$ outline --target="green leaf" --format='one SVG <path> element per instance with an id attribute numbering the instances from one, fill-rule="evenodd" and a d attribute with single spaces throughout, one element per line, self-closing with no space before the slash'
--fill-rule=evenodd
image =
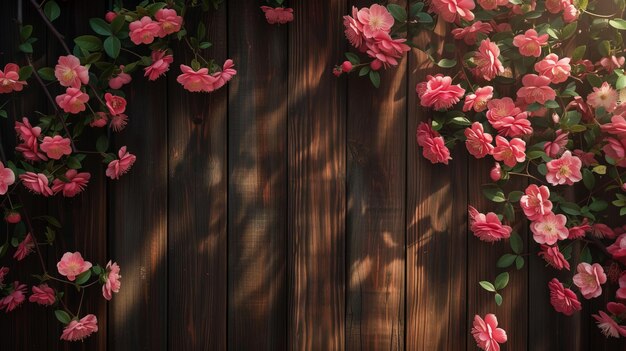
<path id="1" fill-rule="evenodd" d="M 603 80 L 596 75 L 594 74 L 589 74 L 585 76 L 587 80 L 593 87 L 599 87 L 602 85 L 603 81 Z"/>
<path id="2" fill-rule="evenodd" d="M 486 198 L 494 202 L 498 202 L 498 203 L 507 201 L 506 200 L 506 198 L 503 192 L 500 188 L 496 187 L 485 187 L 481 190 Z"/>
<path id="3" fill-rule="evenodd" d="M 562 36 L 561 39 L 564 40 L 568 39 L 569 38 L 576 32 L 577 26 L 577 22 L 574 22 L 570 23 L 563 28 L 561 32 Z"/>
<path id="4" fill-rule="evenodd" d="M 620 18 L 617 18 L 609 20 L 609 25 L 613 27 L 614 28 L 621 30 L 626 30 L 626 20 Z"/>
<path id="5" fill-rule="evenodd" d="M 423 12 L 419 12 L 421 13 L 417 13 L 418 22 L 423 23 L 429 24 L 434 22 L 433 17 L 427 13 Z"/>
<path id="6" fill-rule="evenodd" d="M 85 283 L 90 279 L 91 275 L 91 270 L 87 270 L 76 277 L 76 279 L 74 283 L 78 285 L 81 285 Z"/>
<path id="7" fill-rule="evenodd" d="M 19 69 L 19 73 L 18 73 L 20 81 L 21 80 L 26 80 L 30 78 L 33 72 L 33 70 L 32 66 L 24 66 Z"/>
<path id="8" fill-rule="evenodd" d="M 518 256 L 515 261 L 516 267 L 519 270 L 523 268 L 524 266 L 524 262 L 525 262 L 523 257 L 522 256 Z"/>
<path id="9" fill-rule="evenodd" d="M 606 210 L 608 207 L 608 202 L 607 202 L 603 200 L 596 200 L 589 204 L 589 209 L 593 210 L 591 211 L 600 212 Z"/>
<path id="10" fill-rule="evenodd" d="M 93 266 L 91 270 L 92 270 L 93 274 L 98 275 L 100 275 L 103 271 L 102 267 L 98 266 L 100 265 L 96 265 L 94 266 Z"/>
<path id="11" fill-rule="evenodd" d="M 561 210 L 566 213 L 572 215 L 581 215 L 580 208 L 577 204 L 570 202 L 561 202 L 559 206 L 560 206 Z"/>
<path id="12" fill-rule="evenodd" d="M 370 71 L 370 67 L 368 66 L 364 66 L 366 67 L 362 67 L 359 72 L 359 76 L 363 76 L 368 74 Z"/>
<path id="13" fill-rule="evenodd" d="M 500 290 L 504 288 L 508 285 L 509 279 L 509 273 L 507 272 L 503 272 L 496 277 L 494 284 L 496 290 Z"/>
<path id="14" fill-rule="evenodd" d="M 346 52 L 345 55 L 348 60 L 354 65 L 356 65 L 360 63 L 360 59 L 358 55 L 355 54 L 350 52 Z"/>
<path id="15" fill-rule="evenodd" d="M 104 20 L 100 18 L 91 18 L 89 21 L 90 26 L 93 30 L 95 32 L 98 34 L 105 36 L 110 36 L 112 33 L 110 25 Z"/>
<path id="16" fill-rule="evenodd" d="M 509 254 L 505 254 L 499 258 L 496 264 L 497 268 L 506 268 L 512 265 L 515 261 L 518 256 L 518 255 Z"/>
<path id="17" fill-rule="evenodd" d="M 52 68 L 48 67 L 41 67 L 37 72 L 38 74 L 43 80 L 52 81 L 56 80 L 56 78 L 54 74 L 54 70 Z"/>
<path id="18" fill-rule="evenodd" d="M 491 282 L 485 281 L 480 281 L 479 284 L 482 288 L 486 290 L 491 292 L 495 292 L 496 290 L 494 286 Z"/>
<path id="19" fill-rule="evenodd" d="M 498 293 L 497 292 L 494 296 L 495 301 L 498 306 L 502 306 L 501 305 L 503 301 L 503 300 L 502 296 Z"/>
<path id="20" fill-rule="evenodd" d="M 585 246 L 581 252 L 580 257 L 580 261 L 583 262 L 590 263 L 592 262 L 592 258 L 590 250 L 588 246 Z"/>
<path id="21" fill-rule="evenodd" d="M 8 118 L 8 115 L 6 110 L 0 110 L 0 117 L 4 118 Z"/>
<path id="22" fill-rule="evenodd" d="M 378 72 L 376 71 L 370 71 L 369 73 L 369 77 L 374 87 L 378 88 L 380 84 L 380 76 Z"/>
<path id="23" fill-rule="evenodd" d="M 558 103 L 556 101 L 552 100 L 549 100 L 545 102 L 544 106 L 547 108 L 555 109 L 560 107 Z"/>
<path id="24" fill-rule="evenodd" d="M 457 61 L 453 59 L 446 59 L 444 58 L 437 62 L 437 65 L 440 67 L 445 68 L 449 68 L 453 67 L 457 65 Z"/>
<path id="25" fill-rule="evenodd" d="M 89 35 L 84 35 L 78 37 L 74 39 L 74 41 L 79 47 L 83 49 L 91 52 L 96 51 L 98 51 L 102 49 L 102 43 L 101 39 L 95 36 Z"/>
<path id="26" fill-rule="evenodd" d="M 67 161 L 66 166 L 71 169 L 80 169 L 82 166 L 80 161 L 73 156 L 72 156 L 67 159 Z"/>
<path id="27" fill-rule="evenodd" d="M 45 237 L 46 235 L 46 242 L 50 244 L 54 242 L 56 235 L 56 231 L 51 228 L 52 227 L 46 226 Z"/>
<path id="28" fill-rule="evenodd" d="M 410 7 L 410 11 L 411 17 L 415 17 L 418 13 L 422 11 L 424 7 L 424 2 L 423 2 L 419 1 L 421 2 L 416 2 L 412 3 Z"/>
<path id="29" fill-rule="evenodd" d="M 584 168 L 582 172 L 583 178 L 583 182 L 585 186 L 588 190 L 592 190 L 594 188 L 595 184 L 595 177 L 592 172 L 588 169 Z"/>
<path id="30" fill-rule="evenodd" d="M 120 40 L 117 37 L 113 36 L 109 36 L 104 42 L 104 49 L 108 56 L 114 59 L 118 57 L 120 52 L 121 44 Z"/>
<path id="31" fill-rule="evenodd" d="M 61 228 L 61 224 L 60 223 L 55 217 L 47 215 L 42 215 L 44 216 L 40 216 L 33 218 L 36 219 L 42 219 L 44 220 L 51 225 L 58 228 Z"/>
<path id="32" fill-rule="evenodd" d="M 619 215 L 622 216 L 626 215 L 626 207 L 622 207 L 620 210 Z"/>
<path id="33" fill-rule="evenodd" d="M 61 323 L 66 325 L 70 323 L 71 319 L 70 317 L 65 311 L 61 310 L 55 310 L 55 312 L 54 312 L 57 319 Z"/>
<path id="34" fill-rule="evenodd" d="M 468 126 L 472 124 L 472 122 L 467 118 L 463 116 L 458 116 L 453 118 L 449 121 L 452 125 L 453 124 L 461 126 Z"/>
<path id="35" fill-rule="evenodd" d="M 59 17 L 61 12 L 59 7 L 55 0 L 50 0 L 45 4 L 44 9 L 44 13 L 49 20 L 53 21 Z"/>
<path id="36" fill-rule="evenodd" d="M 206 27 L 203 22 L 199 22 L 197 29 L 197 33 L 196 35 L 198 40 L 201 41 L 205 38 L 206 34 Z"/>
<path id="37" fill-rule="evenodd" d="M 4 257 L 5 256 L 7 252 L 9 247 L 9 242 L 5 243 L 1 246 L 0 247 L 0 258 Z"/>
<path id="38" fill-rule="evenodd" d="M 575 48 L 572 54 L 572 62 L 576 62 L 582 59 L 583 58 L 586 51 L 586 45 L 582 45 Z"/>
<path id="39" fill-rule="evenodd" d="M 527 156 L 527 159 L 532 160 L 540 158 L 548 155 L 543 151 L 539 150 L 535 150 L 533 151 L 529 151 L 526 156 Z"/>
<path id="40" fill-rule="evenodd" d="M 207 49 L 211 47 L 212 45 L 212 43 L 208 42 L 202 42 L 199 44 L 199 48 L 202 49 Z"/>
<path id="41" fill-rule="evenodd" d="M 515 212 L 513 206 L 512 207 L 511 203 L 508 202 L 506 203 L 505 203 L 503 211 L 504 217 L 510 222 L 514 222 L 515 220 Z"/>
<path id="42" fill-rule="evenodd" d="M 595 166 L 592 170 L 593 172 L 601 175 L 605 175 L 607 169 L 605 165 L 597 165 L 599 166 Z"/>
<path id="43" fill-rule="evenodd" d="M 33 53 L 33 49 L 31 44 L 29 43 L 21 43 L 23 44 L 19 44 L 18 47 L 19 50 L 24 53 Z"/>
<path id="44" fill-rule="evenodd" d="M 33 26 L 31 25 L 24 25 L 26 26 L 22 26 L 20 30 L 20 35 L 21 41 L 25 41 L 32 36 Z"/>
<path id="45" fill-rule="evenodd" d="M 513 191 L 509 193 L 508 197 L 508 201 L 513 202 L 518 202 L 524 194 L 522 191 Z"/>
<path id="46" fill-rule="evenodd" d="M 545 176 L 547 173 L 547 167 L 545 163 L 543 163 L 537 166 L 537 171 L 541 174 Z"/>
<path id="47" fill-rule="evenodd" d="M 119 15 L 115 17 L 115 19 L 111 22 L 110 26 L 111 32 L 114 34 L 118 33 L 123 27 L 125 22 L 125 16 L 123 16 Z"/>
<path id="48" fill-rule="evenodd" d="M 523 241 L 520 235 L 516 232 L 512 232 L 510 238 L 509 237 L 510 246 L 514 253 L 518 254 L 518 255 L 522 253 L 523 247 Z"/>
<path id="49" fill-rule="evenodd" d="M 407 14 L 405 8 L 400 6 L 396 4 L 390 4 L 386 6 L 388 10 L 394 18 L 395 19 L 400 22 L 406 22 L 407 18 Z"/>
<path id="50" fill-rule="evenodd" d="M 620 90 L 626 87 L 626 76 L 624 75 L 620 75 L 616 82 L 616 89 Z"/>
<path id="51" fill-rule="evenodd" d="M 598 43 L 598 50 L 601 55 L 607 57 L 605 56 L 610 56 L 611 45 L 610 41 L 606 40 L 604 40 Z"/>
<path id="52" fill-rule="evenodd" d="M 109 146 L 109 140 L 107 136 L 106 135 L 102 135 L 97 139 L 96 144 L 96 149 L 98 152 L 105 153 L 107 150 Z"/>

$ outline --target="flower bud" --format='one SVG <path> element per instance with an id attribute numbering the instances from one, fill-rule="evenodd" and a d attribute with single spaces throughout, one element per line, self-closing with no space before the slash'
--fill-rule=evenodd
<path id="1" fill-rule="evenodd" d="M 500 164 L 496 162 L 493 168 L 491 169 L 490 174 L 490 178 L 495 182 L 501 179 L 502 177 L 502 172 Z"/>
<path id="2" fill-rule="evenodd" d="M 341 66 L 335 66 L 333 69 L 333 74 L 337 77 L 339 77 L 343 72 Z"/>
<path id="3" fill-rule="evenodd" d="M 382 66 L 382 62 L 378 60 L 375 60 L 370 63 L 371 70 L 378 71 Z"/>
<path id="4" fill-rule="evenodd" d="M 105 20 L 110 23 L 117 17 L 117 14 L 115 12 L 111 11 L 108 11 L 105 16 Z"/>
<path id="5" fill-rule="evenodd" d="M 21 216 L 19 212 L 12 210 L 8 210 L 10 211 L 6 211 L 5 216 L 5 220 L 7 223 L 14 224 L 19 223 L 21 220 Z"/>
<path id="6" fill-rule="evenodd" d="M 342 70 L 342 71 L 347 73 L 351 71 L 353 67 L 351 62 L 349 61 L 344 61 L 341 66 Z"/>

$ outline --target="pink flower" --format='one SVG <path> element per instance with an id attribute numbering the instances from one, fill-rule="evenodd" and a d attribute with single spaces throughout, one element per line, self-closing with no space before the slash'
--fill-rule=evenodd
<path id="1" fill-rule="evenodd" d="M 15 253 L 13 257 L 18 261 L 22 260 L 31 253 L 36 244 L 30 232 L 25 237 L 23 241 L 19 243 Z"/>
<path id="2" fill-rule="evenodd" d="M 26 173 L 20 175 L 19 177 L 25 187 L 35 193 L 42 195 L 46 197 L 53 195 L 53 191 L 49 186 L 49 180 L 45 174 L 41 173 L 26 172 Z"/>
<path id="3" fill-rule="evenodd" d="M 488 10 L 497 10 L 498 6 L 504 6 L 508 4 L 508 0 L 477 0 L 478 3 L 483 9 Z"/>
<path id="4" fill-rule="evenodd" d="M 410 47 L 403 43 L 407 40 L 403 38 L 393 39 L 386 32 L 378 32 L 376 36 L 366 41 L 366 46 L 367 48 L 366 53 L 371 57 L 375 59 L 374 62 L 378 61 L 385 67 L 394 66 L 398 64 L 397 60 L 401 58 L 405 52 L 410 51 Z"/>
<path id="5" fill-rule="evenodd" d="M 233 68 L 234 64 L 232 59 L 227 59 L 223 65 L 221 72 L 217 72 L 211 75 L 217 79 L 214 84 L 213 89 L 216 90 L 224 86 L 227 82 L 231 80 L 233 76 L 237 74 L 237 71 Z"/>
<path id="6" fill-rule="evenodd" d="M 609 157 L 614 160 L 617 166 L 622 167 L 626 167 L 626 139 L 619 139 L 619 140 L 612 138 L 607 138 L 604 140 L 608 143 L 602 149 L 605 153 L 607 157 Z"/>
<path id="7" fill-rule="evenodd" d="M 14 184 L 15 180 L 15 175 L 13 171 L 9 168 L 5 168 L 3 163 L 1 161 L 0 164 L 0 195 L 2 195 L 6 194 L 10 185 Z"/>
<path id="8" fill-rule="evenodd" d="M 106 172 L 106 176 L 110 177 L 112 179 L 119 179 L 119 177 L 129 171 L 132 166 L 136 160 L 136 156 L 127 152 L 126 145 L 120 148 L 118 153 L 119 159 L 111 161 L 108 165 Z"/>
<path id="9" fill-rule="evenodd" d="M 597 165 L 598 161 L 594 158 L 595 154 L 591 152 L 585 152 L 579 149 L 573 150 L 573 154 L 581 159 L 582 163 L 584 166 L 588 166 Z"/>
<path id="10" fill-rule="evenodd" d="M 113 293 L 118 293 L 120 289 L 121 285 L 120 279 L 121 277 L 120 272 L 120 268 L 117 263 L 112 263 L 112 261 L 109 261 L 106 267 L 106 272 L 105 277 L 106 281 L 102 287 L 102 291 L 103 295 L 106 300 L 111 300 Z"/>
<path id="11" fill-rule="evenodd" d="M 159 10 L 155 14 L 155 18 L 158 22 L 160 28 L 158 36 L 162 38 L 170 34 L 180 31 L 184 19 L 180 16 L 178 16 L 176 10 L 172 9 L 166 9 L 164 8 Z"/>
<path id="12" fill-rule="evenodd" d="M 363 31 L 363 25 L 358 19 L 358 9 L 353 6 L 352 9 L 352 16 L 343 16 L 344 21 L 343 22 L 345 30 L 344 31 L 346 37 L 352 46 L 362 51 L 366 51 L 362 48 L 364 39 Z"/>
<path id="13" fill-rule="evenodd" d="M 9 268 L 7 267 L 0 267 L 0 287 L 1 289 L 4 285 L 4 280 L 6 276 L 7 276 L 9 272 Z"/>
<path id="14" fill-rule="evenodd" d="M 41 145 L 41 150 L 46 153 L 49 158 L 53 159 L 58 160 L 64 155 L 69 155 L 72 153 L 71 142 L 69 138 L 64 138 L 56 134 L 54 137 L 45 136 Z"/>
<path id="15" fill-rule="evenodd" d="M 470 94 L 466 95 L 464 105 L 462 110 L 466 112 L 472 109 L 477 112 L 481 112 L 487 109 L 488 102 L 492 99 L 493 95 L 493 87 L 491 86 L 479 87 L 481 88 L 476 89 L 475 93 Z"/>
<path id="16" fill-rule="evenodd" d="M 16 121 L 14 128 L 20 139 L 30 147 L 34 144 L 37 145 L 37 140 L 41 133 L 41 127 L 32 127 L 27 117 L 23 117 L 21 122 Z"/>
<path id="17" fill-rule="evenodd" d="M 55 291 L 46 284 L 40 284 L 42 285 L 32 287 L 32 294 L 29 298 L 29 301 L 35 303 L 46 306 L 52 305 L 55 303 L 56 299 Z"/>
<path id="18" fill-rule="evenodd" d="M 490 144 L 493 140 L 493 137 L 489 134 L 484 132 L 483 126 L 478 122 L 474 122 L 470 128 L 466 128 L 464 133 L 466 137 L 466 146 L 468 151 L 476 158 L 482 158 L 491 153 L 494 147 Z"/>
<path id="19" fill-rule="evenodd" d="M 574 226 L 568 229 L 569 233 L 567 238 L 573 240 L 584 237 L 587 234 L 585 233 L 589 231 L 593 228 L 588 224 L 588 219 L 584 218 L 581 224 L 577 226 Z"/>
<path id="20" fill-rule="evenodd" d="M 553 204 L 549 199 L 550 195 L 549 189 L 545 186 L 539 186 L 532 184 L 526 188 L 525 193 L 520 199 L 520 206 L 528 219 L 532 221 L 535 221 L 552 212 Z"/>
<path id="21" fill-rule="evenodd" d="M 124 72 L 124 65 L 120 65 L 119 70 L 120 68 L 120 72 L 112 77 L 109 81 L 109 87 L 112 89 L 119 89 L 124 85 L 129 83 L 132 81 L 132 77 L 127 73 Z"/>
<path id="22" fill-rule="evenodd" d="M 619 283 L 619 287 L 617 291 L 616 292 L 616 298 L 621 299 L 626 299 L 626 271 L 621 273 L 621 275 L 618 282 Z"/>
<path id="23" fill-rule="evenodd" d="M 420 123 L 417 129 L 416 136 L 416 140 L 419 146 L 424 146 L 426 140 L 441 136 L 438 132 L 433 129 L 429 123 L 421 122 Z"/>
<path id="24" fill-rule="evenodd" d="M 120 114 L 124 113 L 127 104 L 126 100 L 122 97 L 110 94 L 111 93 L 106 93 L 104 96 L 106 103 L 106 105 L 109 110 L 110 114 L 114 116 Z"/>
<path id="25" fill-rule="evenodd" d="M 571 289 L 566 288 L 554 277 L 548 284 L 550 292 L 550 301 L 552 305 L 556 311 L 562 313 L 567 316 L 573 315 L 575 311 L 580 311 L 582 308 L 581 304 L 576 295 Z"/>
<path id="26" fill-rule="evenodd" d="M 596 109 L 600 107 L 604 108 L 608 112 L 613 112 L 617 107 L 618 94 L 616 90 L 611 87 L 608 82 L 603 82 L 600 88 L 594 87 L 592 92 L 587 97 L 587 104 Z"/>
<path id="27" fill-rule="evenodd" d="M 459 40 L 463 39 L 466 44 L 470 45 L 474 45 L 477 40 L 477 34 L 480 33 L 485 34 L 489 34 L 493 29 L 491 25 L 487 23 L 483 23 L 482 21 L 476 21 L 469 26 L 461 28 L 456 28 L 451 31 L 455 39 Z"/>
<path id="28" fill-rule="evenodd" d="M 565 9 L 563 14 L 563 18 L 565 23 L 570 23 L 578 19 L 580 12 L 576 6 L 572 4 L 569 4 Z"/>
<path id="29" fill-rule="evenodd" d="M 501 129 L 504 124 L 503 120 L 507 117 L 515 116 L 523 112 L 515 106 L 515 104 L 511 98 L 507 97 L 500 99 L 494 99 L 488 102 L 487 105 L 488 110 L 486 114 L 487 119 L 492 126 L 497 129 Z"/>
<path id="30" fill-rule="evenodd" d="M 614 243 L 607 247 L 607 251 L 612 255 L 613 259 L 617 260 L 623 264 L 626 264 L 626 234 L 621 234 Z"/>
<path id="31" fill-rule="evenodd" d="M 274 8 L 266 6 L 260 6 L 265 15 L 266 19 L 269 24 L 284 24 L 293 21 L 294 18 L 293 13 L 293 9 L 291 8 L 278 7 Z"/>
<path id="32" fill-rule="evenodd" d="M 582 179 L 581 169 L 582 163 L 578 157 L 572 156 L 571 152 L 567 149 L 560 158 L 550 161 L 546 163 L 547 170 L 546 179 L 549 183 L 555 186 L 563 184 L 572 185 Z"/>
<path id="33" fill-rule="evenodd" d="M 475 4 L 473 0 L 432 0 L 430 6 L 431 10 L 442 17 L 445 21 L 450 23 L 454 22 L 459 18 L 461 18 L 468 21 L 472 21 L 474 18 L 474 14 L 470 11 L 475 8 Z"/>
<path id="34" fill-rule="evenodd" d="M 603 311 L 599 311 L 599 315 L 591 315 L 596 319 L 598 326 L 606 337 L 613 337 L 618 338 L 622 336 L 626 337 L 626 326 L 622 325 L 619 325 L 617 321 L 622 321 L 626 319 L 626 306 L 620 303 L 609 302 L 607 305 L 607 309 L 611 314 L 610 316 Z"/>
<path id="35" fill-rule="evenodd" d="M 548 264 L 558 270 L 565 269 L 570 271 L 570 266 L 568 261 L 564 257 L 560 251 L 558 246 L 556 244 L 555 246 L 541 245 L 541 252 L 539 252 L 539 256 L 543 258 Z"/>
<path id="36" fill-rule="evenodd" d="M 601 285 L 607 281 L 606 275 L 602 266 L 597 263 L 591 264 L 584 262 L 578 264 L 577 269 L 577 274 L 573 278 L 573 283 L 581 290 L 581 294 L 587 299 L 595 298 L 601 295 L 602 291 Z"/>
<path id="37" fill-rule="evenodd" d="M 553 14 L 556 14 L 560 12 L 564 9 L 564 4 L 566 3 L 562 0 L 546 0 L 545 5 L 547 11 Z"/>
<path id="38" fill-rule="evenodd" d="M 0 94 L 6 93 L 10 93 L 13 91 L 22 91 L 24 85 L 27 85 L 26 81 L 19 81 L 19 66 L 13 63 L 5 64 L 4 71 L 0 70 Z"/>
<path id="39" fill-rule="evenodd" d="M 57 268 L 60 275 L 66 276 L 69 281 L 74 281 L 77 276 L 92 268 L 92 264 L 89 262 L 84 260 L 81 254 L 78 252 L 70 253 L 72 252 L 66 252 L 62 257 L 60 261 L 57 264 Z"/>
<path id="40" fill-rule="evenodd" d="M 385 7 L 374 3 L 370 8 L 365 7 L 359 10 L 356 18 L 362 25 L 362 31 L 365 38 L 371 38 L 375 37 L 380 33 L 388 34 L 394 23 L 394 17 L 389 13 Z"/>
<path id="41" fill-rule="evenodd" d="M 6 296 L 0 300 L 0 310 L 5 310 L 7 313 L 12 311 L 16 308 L 20 306 L 26 299 L 25 295 L 27 286 L 24 284 L 20 284 L 19 280 L 13 283 L 13 290 Z"/>
<path id="42" fill-rule="evenodd" d="M 591 235 L 599 239 L 611 239 L 615 238 L 616 234 L 610 227 L 605 224 L 599 223 L 593 223 L 591 231 Z"/>
<path id="43" fill-rule="evenodd" d="M 499 58 L 500 54 L 500 50 L 496 44 L 492 42 L 488 39 L 482 40 L 477 52 L 474 55 L 474 62 L 477 67 L 473 70 L 474 74 L 488 81 L 494 78 L 500 73 L 504 72 L 504 68 Z"/>
<path id="44" fill-rule="evenodd" d="M 513 41 L 513 45 L 519 48 L 520 54 L 523 56 L 530 56 L 539 57 L 541 54 L 541 47 L 547 45 L 548 38 L 548 34 L 544 34 L 539 36 L 537 32 L 533 29 L 529 29 L 523 34 L 515 36 Z"/>
<path id="45" fill-rule="evenodd" d="M 498 324 L 497 317 L 493 314 L 487 314 L 483 320 L 479 315 L 475 315 L 471 332 L 476 342 L 478 347 L 486 351 L 500 351 L 500 343 L 505 343 L 507 340 L 506 332 L 502 328 L 497 328 Z"/>
<path id="46" fill-rule="evenodd" d="M 512 230 L 511 226 L 503 225 L 502 223 L 496 214 L 492 212 L 485 214 L 480 213 L 473 207 L 469 205 L 468 209 L 470 220 L 470 228 L 476 237 L 478 237 L 481 241 L 490 242 L 501 241 L 499 240 L 509 238 Z"/>
<path id="47" fill-rule="evenodd" d="M 442 163 L 447 165 L 449 160 L 451 159 L 449 149 L 445 146 L 445 142 L 443 137 L 439 136 L 434 138 L 429 138 L 424 141 L 423 148 L 423 156 L 429 160 L 434 164 L 437 163 Z"/>
<path id="48" fill-rule="evenodd" d="M 106 113 L 102 112 L 96 112 L 93 117 L 93 119 L 90 123 L 91 128 L 92 127 L 96 127 L 100 128 L 106 126 L 108 122 L 108 118 Z"/>
<path id="49" fill-rule="evenodd" d="M 66 89 L 66 93 L 58 96 L 55 99 L 58 105 L 67 113 L 76 114 L 80 112 L 85 111 L 86 107 L 85 104 L 89 99 L 89 95 L 82 92 L 80 89 L 70 87 Z"/>
<path id="50" fill-rule="evenodd" d="M 59 179 L 54 179 L 52 189 L 55 194 L 62 192 L 64 197 L 73 197 L 82 192 L 87 185 L 91 177 L 90 173 L 84 172 L 79 173 L 74 169 L 68 169 L 65 174 L 66 182 Z"/>
<path id="51" fill-rule="evenodd" d="M 183 73 L 177 77 L 177 82 L 181 84 L 187 90 L 191 92 L 210 92 L 214 90 L 213 88 L 214 84 L 218 79 L 210 75 L 207 68 L 202 68 L 195 72 L 191 67 L 181 64 L 180 68 Z"/>
<path id="52" fill-rule="evenodd" d="M 156 36 L 157 38 L 161 32 L 161 27 L 158 22 L 154 22 L 149 16 L 145 16 L 138 20 L 133 22 L 129 24 L 130 36 L 131 41 L 137 45 L 142 44 L 151 44 Z"/>
<path id="53" fill-rule="evenodd" d="M 76 57 L 72 55 L 66 56 L 59 56 L 58 63 L 55 67 L 54 73 L 60 84 L 65 87 L 69 87 L 79 89 L 82 84 L 88 84 L 89 80 L 88 68 L 80 64 L 80 60 Z"/>
<path id="54" fill-rule="evenodd" d="M 615 135 L 621 138 L 626 137 L 626 121 L 623 115 L 616 115 L 611 117 L 611 123 L 606 123 L 600 126 L 602 131 L 610 134 Z"/>
<path id="55" fill-rule="evenodd" d="M 98 331 L 97 318 L 94 314 L 89 314 L 79 320 L 72 320 L 64 329 L 60 338 L 62 340 L 71 341 L 75 341 L 82 340 L 89 336 L 93 333 Z"/>
<path id="56" fill-rule="evenodd" d="M 495 182 L 499 181 L 502 177 L 502 172 L 500 164 L 497 162 L 495 162 L 495 164 L 490 171 L 490 176 L 491 180 Z"/>
<path id="57" fill-rule="evenodd" d="M 452 78 L 448 76 L 444 76 L 440 74 L 439 75 L 433 76 L 428 75 L 423 94 L 420 97 L 420 102 L 423 107 L 431 107 L 437 110 L 444 110 L 449 108 L 460 101 L 460 98 L 464 96 L 465 90 L 459 85 L 452 85 Z M 420 90 L 417 87 L 416 90 Z"/>
<path id="58" fill-rule="evenodd" d="M 152 62 L 150 66 L 146 67 L 144 76 L 147 77 L 150 81 L 154 81 L 162 75 L 169 70 L 169 66 L 173 61 L 173 56 L 168 54 L 164 51 L 153 51 L 151 55 Z"/>
<path id="59" fill-rule="evenodd" d="M 568 79 L 571 71 L 570 61 L 571 59 L 567 57 L 559 60 L 559 57 L 555 54 L 549 54 L 542 60 L 536 63 L 534 67 L 536 72 L 541 76 L 545 76 L 550 79 L 552 83 L 556 84 L 564 82 Z"/>
<path id="60" fill-rule="evenodd" d="M 118 114 L 120 115 L 116 115 L 112 116 L 110 125 L 111 129 L 115 132 L 119 132 L 123 130 L 126 126 L 128 121 L 128 116 L 125 114 Z"/>
<path id="61" fill-rule="evenodd" d="M 518 162 L 524 162 L 526 158 L 525 151 L 525 147 L 526 143 L 522 140 L 518 138 L 513 138 L 510 142 L 502 136 L 496 136 L 496 146 L 493 151 L 492 154 L 495 160 L 499 161 L 503 161 L 504 164 L 510 167 L 514 167 Z"/>
<path id="62" fill-rule="evenodd" d="M 540 104 L 545 104 L 546 101 L 556 99 L 556 92 L 549 86 L 550 82 L 550 78 L 533 74 L 527 74 L 522 79 L 523 87 L 518 90 L 517 96 L 529 104 L 536 102 Z"/>
<path id="63" fill-rule="evenodd" d="M 550 157 L 554 158 L 560 156 L 566 145 L 567 145 L 569 133 L 561 131 L 560 129 L 556 131 L 556 136 L 555 140 L 551 142 L 549 140 L 544 146 L 544 152 Z"/>
<path id="64" fill-rule="evenodd" d="M 533 130 L 531 124 L 531 123 L 528 119 L 528 112 L 521 112 L 514 116 L 507 116 L 502 118 L 497 122 L 498 128 L 498 133 L 503 136 L 508 137 L 515 137 L 519 136 L 532 134 Z"/>
<path id="65" fill-rule="evenodd" d="M 565 226 L 567 219 L 563 214 L 554 214 L 550 212 L 537 220 L 532 222 L 530 228 L 533 234 L 533 238 L 537 243 L 542 244 L 553 245 L 559 240 L 563 240 L 568 238 L 569 232 Z"/>

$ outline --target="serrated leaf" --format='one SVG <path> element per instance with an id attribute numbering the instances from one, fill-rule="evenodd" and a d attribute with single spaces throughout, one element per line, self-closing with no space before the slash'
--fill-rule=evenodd
<path id="1" fill-rule="evenodd" d="M 55 312 L 54 312 L 57 319 L 60 322 L 65 325 L 69 324 L 71 320 L 70 316 L 65 311 L 61 310 L 55 310 Z"/>
<path id="2" fill-rule="evenodd" d="M 514 253 L 518 254 L 518 255 L 522 253 L 523 247 L 523 241 L 520 235 L 516 232 L 512 232 L 510 237 L 509 240 L 510 246 Z"/>
<path id="3" fill-rule="evenodd" d="M 576 32 L 577 26 L 577 22 L 574 22 L 570 23 L 564 27 L 563 28 L 561 32 L 561 39 L 564 40 L 568 39 L 569 38 Z"/>
<path id="4" fill-rule="evenodd" d="M 495 286 L 496 290 L 500 290 L 504 288 L 508 285 L 509 279 L 509 273 L 507 272 L 503 272 L 497 276 L 494 283 L 494 288 Z"/>
<path id="5" fill-rule="evenodd" d="M 44 13 L 48 19 L 52 22 L 53 21 L 59 17 L 61 12 L 60 9 L 59 5 L 54 0 L 50 0 L 45 4 L 44 9 Z"/>
<path id="6" fill-rule="evenodd" d="M 491 292 L 495 292 L 496 290 L 494 286 L 491 282 L 485 281 L 480 281 L 479 284 L 482 288 L 486 290 Z"/>
<path id="7" fill-rule="evenodd" d="M 515 261 L 518 256 L 519 255 L 507 254 L 503 254 L 498 260 L 496 264 L 497 268 L 506 268 L 512 265 Z"/>

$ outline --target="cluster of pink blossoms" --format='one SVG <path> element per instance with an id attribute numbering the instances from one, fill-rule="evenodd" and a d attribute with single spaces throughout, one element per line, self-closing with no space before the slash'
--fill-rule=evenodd
<path id="1" fill-rule="evenodd" d="M 294 21 L 293 8 L 277 7 L 261 6 L 261 10 L 262 10 L 268 23 L 271 24 L 285 24 Z"/>

